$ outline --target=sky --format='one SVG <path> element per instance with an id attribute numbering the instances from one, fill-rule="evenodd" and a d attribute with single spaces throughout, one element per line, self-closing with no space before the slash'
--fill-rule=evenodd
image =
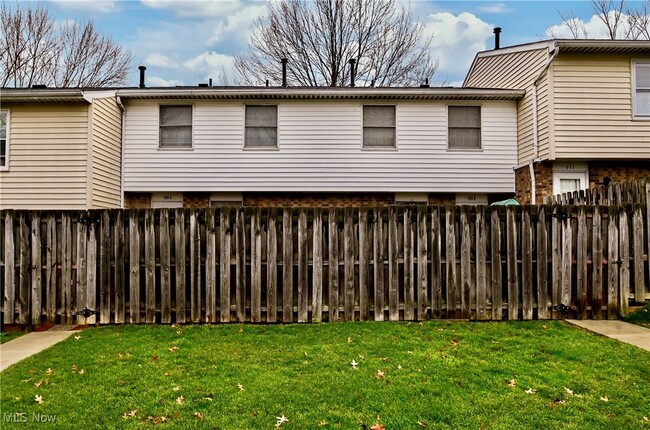
<path id="1" fill-rule="evenodd" d="M 234 56 L 247 51 L 251 24 L 266 13 L 266 1 L 236 0 L 83 0 L 50 0 L 43 2 L 57 22 L 84 22 L 91 18 L 100 30 L 134 53 L 134 66 L 128 84 L 135 86 L 139 79 L 138 64 L 147 66 L 147 86 L 195 85 L 212 77 L 214 85 L 233 84 L 231 76 Z M 502 27 L 501 47 L 549 39 L 549 29 L 555 29 L 554 34 L 565 35 L 559 27 L 562 22 L 559 12 L 571 14 L 584 22 L 593 37 L 604 37 L 604 29 L 593 12 L 590 1 L 460 1 L 398 0 L 410 6 L 414 17 L 423 24 L 425 34 L 433 34 L 432 55 L 439 60 L 439 68 L 431 83 L 460 86 L 477 52 L 494 48 L 493 27 Z"/>

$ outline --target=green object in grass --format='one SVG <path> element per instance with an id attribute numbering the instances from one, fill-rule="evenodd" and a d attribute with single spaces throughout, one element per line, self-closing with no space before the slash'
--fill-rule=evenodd
<path id="1" fill-rule="evenodd" d="M 646 429 L 650 394 L 650 353 L 555 321 L 463 323 L 454 322 L 398 323 L 360 323 L 262 326 L 246 325 L 191 326 L 129 325 L 89 329 L 2 372 L 0 398 L 3 412 L 55 417 L 57 428 L 149 428 L 157 423 L 174 428 L 263 429 L 371 428 L 376 424 L 389 429 L 474 429 L 478 428 L 503 429 Z"/>

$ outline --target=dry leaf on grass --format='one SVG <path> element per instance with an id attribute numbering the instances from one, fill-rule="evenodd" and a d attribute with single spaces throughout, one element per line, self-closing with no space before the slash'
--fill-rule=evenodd
<path id="1" fill-rule="evenodd" d="M 513 379 L 512 380 L 511 379 L 507 385 L 509 387 L 514 388 L 516 385 L 516 381 L 517 380 Z"/>
<path id="2" fill-rule="evenodd" d="M 240 382 L 239 384 L 238 382 L 237 387 L 239 390 L 240 391 L 244 391 L 244 387 Z"/>
<path id="3" fill-rule="evenodd" d="M 371 426 L 371 430 L 385 430 L 384 424 L 376 423 Z"/>
<path id="4" fill-rule="evenodd" d="M 176 386 L 171 389 L 174 391 L 178 391 L 180 390 L 180 386 Z"/>
<path id="5" fill-rule="evenodd" d="M 570 389 L 566 387 L 563 387 L 566 392 L 571 395 L 575 394 L 574 393 L 573 390 Z"/>
<path id="6" fill-rule="evenodd" d="M 200 420 L 202 420 L 204 418 L 204 414 L 200 412 L 195 412 L 194 415 L 195 419 Z"/>
<path id="7" fill-rule="evenodd" d="M 353 369 L 357 369 L 357 367 L 359 363 L 357 363 L 354 359 L 350 362 L 350 366 L 351 365 Z"/>
<path id="8" fill-rule="evenodd" d="M 75 335 L 77 336 L 74 336 L 75 341 L 76 340 L 79 340 L 83 337 L 79 335 Z"/>
<path id="9" fill-rule="evenodd" d="M 285 423 L 289 422 L 288 418 L 283 415 L 279 417 L 276 417 L 276 422 L 275 427 L 278 428 L 282 426 Z"/>
<path id="10" fill-rule="evenodd" d="M 42 397 L 43 396 L 37 395 L 35 395 L 35 402 L 39 403 L 39 405 L 44 403 L 44 401 Z"/>
<path id="11" fill-rule="evenodd" d="M 601 396 L 600 399 L 601 401 L 608 402 L 609 400 L 607 396 Z"/>
<path id="12" fill-rule="evenodd" d="M 138 411 L 137 409 L 126 412 L 121 416 L 126 419 L 128 418 L 135 417 Z"/>
<path id="13" fill-rule="evenodd" d="M 385 373 L 381 370 L 378 369 L 376 373 L 375 372 L 375 377 L 378 379 L 384 378 L 385 377 Z"/>
<path id="14" fill-rule="evenodd" d="M 177 346 L 174 346 L 167 349 L 172 353 L 178 351 L 178 347 Z"/>
<path id="15" fill-rule="evenodd" d="M 43 379 L 39 380 L 38 382 L 34 383 L 34 387 L 38 388 L 42 385 L 43 381 Z"/>
<path id="16" fill-rule="evenodd" d="M 46 374 L 48 375 L 52 375 L 54 373 L 53 369 L 49 368 L 46 370 Z"/>
<path id="17" fill-rule="evenodd" d="M 537 391 L 537 389 L 534 389 L 530 388 L 526 390 L 525 393 L 530 394 L 535 394 Z"/>
<path id="18" fill-rule="evenodd" d="M 184 400 L 183 396 L 178 396 L 180 397 L 176 398 L 176 402 L 179 404 L 180 404 L 184 403 L 185 399 Z"/>

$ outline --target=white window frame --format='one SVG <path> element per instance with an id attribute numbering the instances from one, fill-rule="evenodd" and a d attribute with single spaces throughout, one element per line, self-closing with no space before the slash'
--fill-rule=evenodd
<path id="1" fill-rule="evenodd" d="M 637 114 L 636 109 L 636 97 L 637 91 L 636 72 L 636 68 L 637 64 L 642 64 L 646 65 L 650 68 L 650 59 L 633 59 L 631 64 L 632 78 L 632 86 L 631 90 L 632 96 L 631 103 L 632 101 L 632 109 L 633 119 L 635 120 L 650 121 L 650 114 L 644 115 Z M 642 89 L 650 92 L 650 87 L 646 88 Z"/>
<path id="2" fill-rule="evenodd" d="M 280 126 L 279 122 L 281 109 L 279 104 L 257 103 L 248 103 L 243 106 L 243 124 L 242 139 L 243 141 L 242 146 L 244 150 L 249 151 L 275 151 L 279 150 L 280 146 Z M 275 146 L 248 146 L 246 140 L 246 110 L 248 106 L 259 107 L 276 107 L 276 142 Z"/>
<path id="3" fill-rule="evenodd" d="M 9 158 L 10 152 L 10 111 L 5 109 L 0 110 L 0 114 L 6 114 L 6 133 L 5 152 L 4 157 L 5 155 L 5 165 L 0 166 L 0 171 L 8 171 L 10 162 Z"/>
<path id="4" fill-rule="evenodd" d="M 234 208 L 243 206 L 243 194 L 234 192 L 216 192 L 210 194 L 209 201 L 209 207 L 227 207 Z"/>
<path id="5" fill-rule="evenodd" d="M 157 130 L 158 134 L 157 143 L 158 150 L 163 151 L 189 151 L 193 150 L 194 146 L 194 132 L 195 128 L 194 119 L 195 106 L 191 103 L 162 103 L 158 105 L 158 125 Z M 161 147 L 161 107 L 173 107 L 175 106 L 189 106 L 191 109 L 191 124 L 190 145 L 189 147 L 185 146 L 179 147 Z"/>
<path id="6" fill-rule="evenodd" d="M 445 110 L 446 118 L 446 127 L 445 131 L 446 135 L 446 150 L 454 152 L 458 151 L 463 152 L 479 152 L 483 151 L 483 135 L 484 125 L 483 121 L 484 117 L 483 112 L 483 105 L 474 103 L 469 103 L 465 104 L 451 104 L 447 105 Z M 449 119 L 450 121 L 449 111 L 451 107 L 478 107 L 479 109 L 480 120 L 479 141 L 479 148 L 456 148 L 450 147 L 449 136 Z"/>
<path id="7" fill-rule="evenodd" d="M 398 105 L 391 103 L 374 103 L 370 104 L 365 104 L 361 105 L 360 115 L 361 131 L 361 140 L 360 145 L 362 150 L 367 151 L 396 151 L 398 147 L 398 129 L 397 125 L 398 121 Z M 394 146 L 364 146 L 364 134 L 365 130 L 364 117 L 364 109 L 366 106 L 373 107 L 377 106 L 380 107 L 393 107 L 395 112 L 395 123 L 393 127 L 394 131 Z"/>
<path id="8" fill-rule="evenodd" d="M 579 180 L 580 184 L 579 190 L 586 190 L 589 186 L 589 178 L 588 167 L 586 163 L 556 162 L 553 167 L 553 194 L 556 195 L 563 193 L 560 189 L 560 179 Z"/>

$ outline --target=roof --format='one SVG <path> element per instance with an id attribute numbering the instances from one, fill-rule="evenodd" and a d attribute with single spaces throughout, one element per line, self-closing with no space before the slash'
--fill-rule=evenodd
<path id="1" fill-rule="evenodd" d="M 650 40 L 626 40 L 582 39 L 553 39 L 549 40 L 511 46 L 498 49 L 483 51 L 477 53 L 466 76 L 465 83 L 473 71 L 478 59 L 515 53 L 542 49 L 546 49 L 551 52 L 557 49 L 559 53 L 602 54 L 650 54 Z"/>
<path id="2" fill-rule="evenodd" d="M 446 87 L 417 88 L 355 87 L 171 87 L 124 89 L 116 91 L 119 97 L 125 99 L 282 99 L 287 100 L 338 99 L 361 100 L 516 100 L 524 96 L 524 90 L 482 89 Z"/>
<path id="3" fill-rule="evenodd" d="M 114 97 L 117 89 L 103 88 L 0 88 L 0 103 L 69 103 L 73 102 L 82 103 L 92 103 L 93 98 Z"/>

